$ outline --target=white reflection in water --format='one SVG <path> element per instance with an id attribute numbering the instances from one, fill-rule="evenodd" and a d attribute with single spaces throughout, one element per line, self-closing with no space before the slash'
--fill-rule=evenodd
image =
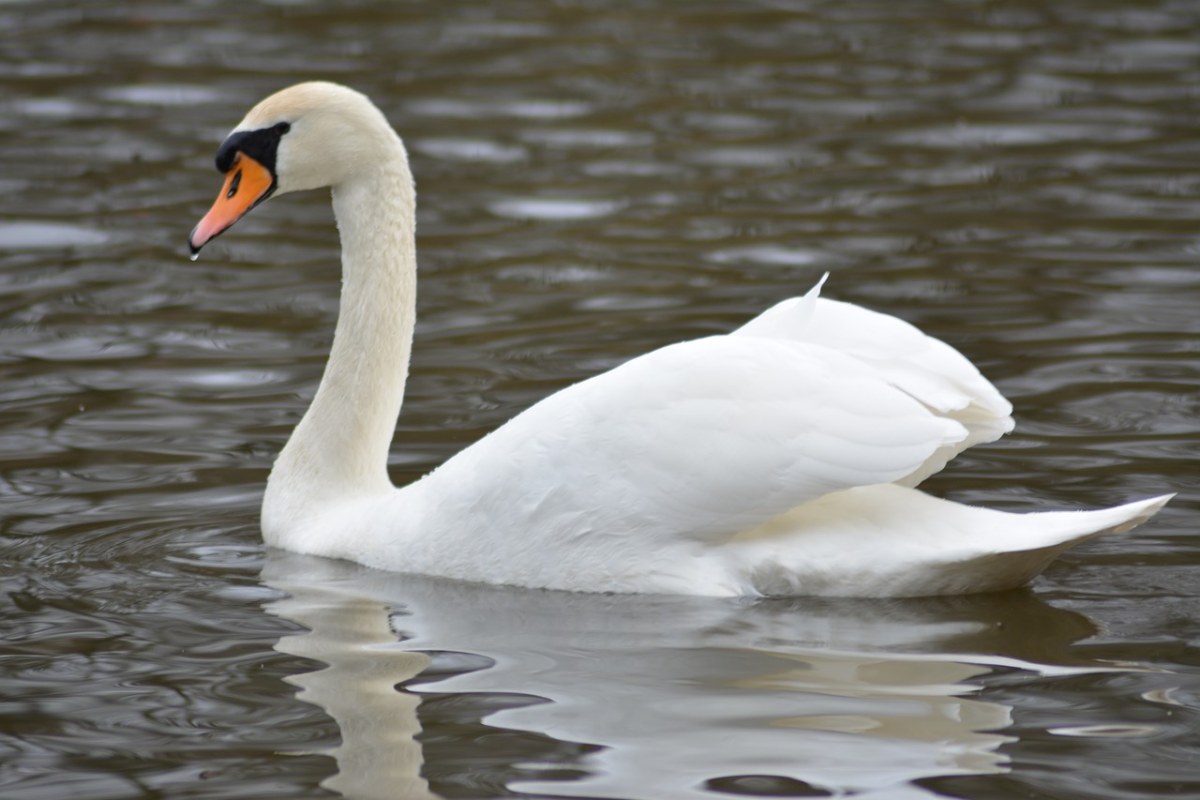
<path id="1" fill-rule="evenodd" d="M 498 216 L 516 219 L 567 220 L 593 219 L 610 215 L 623 207 L 623 203 L 611 200 L 594 200 L 570 198 L 511 198 L 490 204 L 489 209 Z"/>
<path id="2" fill-rule="evenodd" d="M 1052 608 L 1026 594 L 948 600 L 743 602 L 654 596 L 603 596 L 489 587 L 380 572 L 348 564 L 271 551 L 263 575 L 265 582 L 292 595 L 271 605 L 271 611 L 312 630 L 282 639 L 276 649 L 326 662 L 329 668 L 293 677 L 303 699 L 324 708 L 340 726 L 343 742 L 333 753 L 340 772 L 325 785 L 351 798 L 434 797 L 421 775 L 424 758 L 417 740 L 419 692 L 515 694 L 548 701 L 489 713 L 482 722 L 495 729 L 528 731 L 557 740 L 600 746 L 581 763 L 587 774 L 576 780 L 527 780 L 508 786 L 511 790 L 578 797 L 713 798 L 709 782 L 741 776 L 781 776 L 827 790 L 888 798 L 938 796 L 910 783 L 926 777 L 1005 773 L 1011 707 L 979 698 L 975 679 L 997 667 L 1022 669 L 1045 675 L 1107 669 L 1069 665 L 1065 647 L 1094 630 L 1081 615 Z M 474 654 L 467 662 L 492 662 L 488 668 L 424 677 L 418 686 L 396 690 L 431 664 L 424 651 Z M 579 768 L 577 763 L 535 767 Z"/>
<path id="3" fill-rule="evenodd" d="M 338 724 L 343 742 L 329 754 L 337 760 L 339 772 L 323 783 L 327 788 L 354 799 L 434 797 L 421 777 L 422 751 L 414 736 L 421 731 L 416 713 L 418 697 L 395 689 L 396 684 L 416 676 L 430 663 L 425 655 L 400 649 L 389 625 L 389 606 L 369 597 L 357 597 L 346 588 L 327 587 L 306 581 L 303 574 L 295 577 L 300 582 L 278 581 L 279 587 L 287 586 L 293 597 L 272 604 L 270 611 L 308 627 L 311 633 L 283 637 L 275 648 L 279 651 L 324 662 L 328 668 L 292 677 L 292 681 L 303 689 L 299 697 L 324 709 Z"/>
<path id="4" fill-rule="evenodd" d="M 34 221 L 6 221 L 0 224 L 0 248 L 15 250 L 31 250 L 35 249 L 96 246 L 108 241 L 108 236 L 99 230 L 65 223 Z"/>

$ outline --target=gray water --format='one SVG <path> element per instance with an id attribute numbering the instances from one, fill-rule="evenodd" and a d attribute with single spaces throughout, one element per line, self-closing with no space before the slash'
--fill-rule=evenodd
<path id="1" fill-rule="evenodd" d="M 647 799 L 770 796 L 1123 798 L 1200 796 L 1200 268 L 1200 5 L 1186 1 L 874 2 L 210 2 L 65 3 L 0 3 L 0 625 L 0 796 L 18 798 L 574 797 Z M 419 188 L 420 316 L 410 388 L 393 447 L 392 477 L 407 483 L 547 393 L 661 344 L 728 329 L 831 271 L 826 294 L 894 313 L 962 349 L 1016 403 L 1017 430 L 1004 441 L 968 452 L 927 485 L 940 496 L 1012 510 L 1097 506 L 1173 491 L 1177 500 L 1137 533 L 1094 541 L 1066 555 L 1024 592 L 944 600 L 743 602 L 575 595 L 458 585 L 266 551 L 256 513 L 268 467 L 315 389 L 336 317 L 337 242 L 326 195 L 287 196 L 262 208 L 190 264 L 183 241 L 220 186 L 210 160 L 224 134 L 261 95 L 312 76 L 341 81 L 371 94 L 407 140 Z"/>

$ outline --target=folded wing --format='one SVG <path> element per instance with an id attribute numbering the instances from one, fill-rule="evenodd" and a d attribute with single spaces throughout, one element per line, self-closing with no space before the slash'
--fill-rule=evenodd
<path id="1" fill-rule="evenodd" d="M 943 467 L 953 457 L 972 445 L 996 440 L 1013 429 L 1012 406 L 966 357 L 945 343 L 926 334 L 903 320 L 854 305 L 818 297 L 824 278 L 807 295 L 779 302 L 731 335 L 801 341 L 824 346 L 864 363 L 881 379 L 914 398 L 935 413 L 963 424 L 969 434 L 959 441 L 939 448 L 915 471 L 895 482 L 913 487 Z"/>
<path id="2" fill-rule="evenodd" d="M 449 461 L 430 476 L 445 504 L 457 502 L 454 486 L 471 487 L 460 501 L 470 506 L 464 518 L 520 519 L 523 536 L 544 536 L 556 546 L 585 537 L 635 537 L 681 537 L 717 543 L 760 524 L 796 506 L 841 489 L 900 480 L 920 470 L 941 451 L 958 447 L 970 434 L 958 420 L 935 412 L 866 364 L 819 343 L 740 335 L 711 337 L 662 348 L 549 397 Z"/>

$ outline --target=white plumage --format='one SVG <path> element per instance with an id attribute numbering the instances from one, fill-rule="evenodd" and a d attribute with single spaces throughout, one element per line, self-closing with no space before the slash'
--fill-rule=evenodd
<path id="1" fill-rule="evenodd" d="M 263 529 L 267 543 L 300 552 L 351 559 L 371 566 L 487 582 L 582 591 L 657 592 L 709 595 L 802 594 L 893 596 L 987 591 L 1024 584 L 1064 548 L 1098 533 L 1127 529 L 1154 515 L 1168 496 L 1105 510 L 1017 515 L 956 505 L 911 488 L 970 445 L 995 439 L 1012 429 L 1011 406 L 962 354 L 893 317 L 819 297 L 820 283 L 805 296 L 783 301 L 732 333 L 669 345 L 548 397 L 410 486 L 396 490 L 386 476 L 387 449 L 403 392 L 412 336 L 415 293 L 414 197 L 404 147 L 366 97 L 333 84 L 309 83 L 279 92 L 256 106 L 234 132 L 243 136 L 289 124 L 278 144 L 277 192 L 331 185 L 343 246 L 343 296 L 333 348 L 318 394 L 273 468 L 264 502 Z M 194 249 L 211 238 L 208 224 Z"/>

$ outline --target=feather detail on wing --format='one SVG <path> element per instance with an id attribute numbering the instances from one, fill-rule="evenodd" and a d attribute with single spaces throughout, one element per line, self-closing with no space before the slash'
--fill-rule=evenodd
<path id="1" fill-rule="evenodd" d="M 521 513 L 495 515 L 523 519 L 526 529 L 511 535 L 564 537 L 629 536 L 657 536 L 719 542 L 822 495 L 851 487 L 896 481 L 918 470 L 941 448 L 954 447 L 969 434 L 962 424 L 933 412 L 856 360 L 818 344 L 747 336 L 715 336 L 662 348 L 551 396 L 443 465 L 430 476 L 446 502 L 455 503 L 455 485 L 469 486 L 473 517 L 483 504 L 519 505 Z"/>
<path id="2" fill-rule="evenodd" d="M 938 449 L 923 465 L 895 482 L 912 487 L 939 470 L 958 453 L 975 444 L 994 441 L 1013 429 L 1012 406 L 969 360 L 953 348 L 897 318 L 847 303 L 818 297 L 824 278 L 804 296 L 782 301 L 733 332 L 732 336 L 750 336 L 806 342 L 827 347 L 862 362 L 878 377 L 927 406 L 933 412 L 961 423 L 968 431 L 966 438 Z"/>

